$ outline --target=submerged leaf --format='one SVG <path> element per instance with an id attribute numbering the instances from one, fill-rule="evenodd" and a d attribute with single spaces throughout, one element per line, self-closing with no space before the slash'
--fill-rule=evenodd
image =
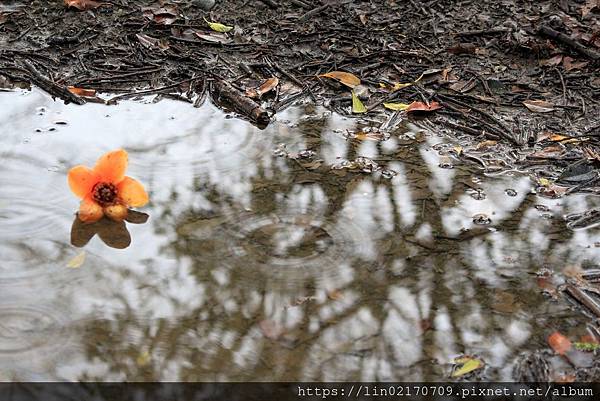
<path id="1" fill-rule="evenodd" d="M 390 109 L 390 110 L 401 111 L 405 110 L 411 105 L 404 103 L 383 103 L 384 107 Z"/>
<path id="2" fill-rule="evenodd" d="M 363 103 L 360 100 L 356 94 L 352 90 L 352 112 L 355 113 L 363 113 L 367 112 L 367 110 Z"/>
<path id="3" fill-rule="evenodd" d="M 557 331 L 553 333 L 548 337 L 548 343 L 553 350 L 559 355 L 563 355 L 570 350 L 572 345 L 570 340 L 566 337 Z"/>
<path id="4" fill-rule="evenodd" d="M 233 28 L 232 26 L 228 26 L 220 23 L 210 22 L 204 18 L 205 22 L 208 24 L 211 29 L 217 32 L 221 32 L 223 33 L 231 31 Z"/>
<path id="5" fill-rule="evenodd" d="M 455 363 L 463 365 L 452 373 L 452 377 L 459 377 L 471 372 L 482 367 L 484 363 L 480 360 L 475 358 L 469 357 L 466 357 L 455 359 Z"/>
<path id="6" fill-rule="evenodd" d="M 70 260 L 67 264 L 67 267 L 72 268 L 78 268 L 82 266 L 85 261 L 86 254 L 84 250 Z"/>
<path id="7" fill-rule="evenodd" d="M 319 77 L 325 77 L 337 80 L 339 82 L 349 87 L 353 88 L 357 86 L 361 83 L 360 79 L 353 74 L 347 72 L 339 71 L 334 71 L 319 75 Z"/>

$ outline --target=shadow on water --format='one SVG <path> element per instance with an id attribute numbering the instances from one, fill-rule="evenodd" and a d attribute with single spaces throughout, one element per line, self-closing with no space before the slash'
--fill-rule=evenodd
<path id="1" fill-rule="evenodd" d="M 200 110 L 167 99 L 155 105 L 124 101 L 118 106 L 64 106 L 36 91 L 0 94 L 2 137 L 0 176 L 0 365 L 9 377 L 80 380 L 445 380 L 455 356 L 474 353 L 486 361 L 485 378 L 511 380 L 514 362 L 523 351 L 544 348 L 547 334 L 556 329 L 575 334 L 585 330 L 585 319 L 565 305 L 545 298 L 536 284 L 535 272 L 544 267 L 560 271 L 566 266 L 599 263 L 598 228 L 570 231 L 561 216 L 599 205 L 596 197 L 578 195 L 552 200 L 537 196 L 528 177 L 514 173 L 489 175 L 456 159 L 448 163 L 446 140 L 409 124 L 401 126 L 387 142 L 347 140 L 344 133 L 355 128 L 355 122 L 307 105 L 286 110 L 263 132 L 240 120 L 227 118 L 209 104 Z M 75 164 L 91 164 L 102 152 L 122 146 L 130 152 L 130 174 L 148 186 L 152 202 L 143 210 L 153 217 L 145 224 L 82 226 L 72 220 L 78 203 L 66 186 L 66 171 Z M 359 173 L 330 166 L 365 155 L 398 174 L 390 178 L 381 172 Z M 311 161 L 281 155 L 282 143 L 289 152 L 314 151 Z M 84 246 L 86 260 L 77 268 L 68 267 L 70 260 L 81 251 L 73 246 Z"/>

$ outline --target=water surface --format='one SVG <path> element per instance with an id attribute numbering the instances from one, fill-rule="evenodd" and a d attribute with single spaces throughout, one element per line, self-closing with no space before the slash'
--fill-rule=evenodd
<path id="1" fill-rule="evenodd" d="M 599 229 L 568 230 L 562 216 L 599 205 L 598 197 L 575 195 L 553 200 L 537 196 L 527 174 L 491 174 L 451 156 L 453 142 L 409 123 L 400 126 L 388 141 L 348 140 L 345 134 L 356 129 L 356 121 L 305 104 L 285 110 L 264 132 L 239 119 L 231 119 L 208 103 L 199 109 L 178 101 L 124 101 L 116 106 L 63 104 L 37 91 L 0 93 L 0 380 L 442 380 L 449 376 L 454 356 L 476 354 L 486 362 L 486 378 L 511 380 L 515 361 L 522 352 L 545 347 L 547 335 L 556 329 L 573 336 L 585 333 L 586 318 L 563 303 L 546 298 L 536 283 L 535 272 L 544 267 L 560 272 L 567 266 L 586 266 L 600 262 Z M 152 202 L 142 210 L 150 215 L 147 223 L 103 227 L 82 249 L 72 245 L 72 228 L 79 201 L 69 192 L 65 173 L 75 164 L 93 165 L 99 155 L 122 146 L 130 154 L 129 174 L 145 184 Z M 362 155 L 398 173 L 390 179 L 380 171 L 366 174 L 329 168 Z M 78 268 L 67 267 L 70 261 L 85 251 L 85 262 Z M 286 157 L 307 149 L 315 152 L 313 159 Z"/>

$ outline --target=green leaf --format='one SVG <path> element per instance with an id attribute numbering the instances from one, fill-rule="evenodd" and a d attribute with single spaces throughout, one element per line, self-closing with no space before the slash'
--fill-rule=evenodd
<path id="1" fill-rule="evenodd" d="M 383 103 L 384 107 L 389 109 L 397 111 L 401 111 L 406 110 L 409 106 L 409 104 L 401 103 Z"/>
<path id="2" fill-rule="evenodd" d="M 452 373 L 452 377 L 459 377 L 471 372 L 482 367 L 483 365 L 482 361 L 473 358 L 469 359 L 461 358 L 454 361 L 458 363 L 463 363 L 463 365 Z"/>
<path id="3" fill-rule="evenodd" d="M 219 32 L 228 32 L 232 30 L 234 28 L 231 26 L 227 26 L 223 24 L 212 22 L 210 22 L 204 18 L 205 21 L 209 26 L 212 30 Z"/>
<path id="4" fill-rule="evenodd" d="M 352 90 L 352 112 L 355 113 L 363 113 L 367 112 L 367 110 L 363 103 L 360 100 L 356 94 Z"/>
<path id="5" fill-rule="evenodd" d="M 72 268 L 78 268 L 82 266 L 85 261 L 85 257 L 86 255 L 85 251 L 83 251 L 74 257 L 67 263 L 67 267 Z"/>
<path id="6" fill-rule="evenodd" d="M 600 349 L 600 344 L 596 343 L 584 342 L 574 342 L 573 345 L 577 350 L 592 352 L 598 349 Z"/>

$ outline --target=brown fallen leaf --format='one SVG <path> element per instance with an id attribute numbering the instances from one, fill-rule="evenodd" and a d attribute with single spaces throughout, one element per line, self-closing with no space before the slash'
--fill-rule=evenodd
<path id="1" fill-rule="evenodd" d="M 428 112 L 436 110 L 440 108 L 441 107 L 439 103 L 434 101 L 427 105 L 426 103 L 422 102 L 414 102 L 410 104 L 406 110 L 408 112 Z"/>
<path id="2" fill-rule="evenodd" d="M 276 88 L 279 83 L 278 77 L 271 77 L 266 80 L 260 87 L 256 88 L 250 88 L 246 90 L 246 96 L 255 99 L 260 99 L 263 95 L 267 93 L 273 89 Z"/>
<path id="3" fill-rule="evenodd" d="M 319 75 L 319 77 L 325 77 L 333 79 L 351 88 L 357 87 L 361 83 L 360 79 L 353 74 L 347 72 L 339 71 L 332 71 L 327 73 Z"/>
<path id="4" fill-rule="evenodd" d="M 97 8 L 101 6 L 101 3 L 91 0 L 64 0 L 64 4 L 68 7 L 72 7 L 77 9 L 81 11 L 93 9 Z"/>
<path id="5" fill-rule="evenodd" d="M 548 338 L 548 343 L 553 350 L 559 355 L 563 355 L 571 349 L 572 345 L 571 341 L 566 337 L 557 331 L 553 332 Z"/>
<path id="6" fill-rule="evenodd" d="M 580 69 L 586 66 L 589 62 L 585 61 L 576 61 L 575 62 L 573 58 L 566 56 L 568 57 L 564 57 L 563 61 L 563 65 L 565 69 L 565 71 L 569 72 L 570 71 Z"/>
<path id="7" fill-rule="evenodd" d="M 232 42 L 232 39 L 225 34 L 223 33 L 216 32 L 204 33 L 198 32 L 194 32 L 197 37 L 206 41 L 216 43 L 226 44 Z"/>
<path id="8" fill-rule="evenodd" d="M 497 141 L 491 140 L 485 140 L 487 141 L 483 141 L 477 144 L 476 149 L 477 150 L 486 150 L 496 145 L 497 143 Z"/>
<path id="9" fill-rule="evenodd" d="M 543 100 L 525 100 L 527 101 L 523 101 L 524 106 L 528 109 L 533 112 L 540 113 L 546 113 L 554 111 L 554 104 Z"/>
<path id="10" fill-rule="evenodd" d="M 540 66 L 557 66 L 561 63 L 563 59 L 563 55 L 562 54 L 558 54 L 548 59 L 542 60 L 539 63 Z"/>
<path id="11" fill-rule="evenodd" d="M 92 89 L 88 89 L 71 86 L 68 86 L 68 90 L 72 93 L 79 96 L 86 97 L 95 97 L 96 95 L 96 90 Z"/>
<path id="12" fill-rule="evenodd" d="M 155 7 L 148 7 L 142 9 L 144 17 L 146 17 L 148 20 L 156 22 L 157 24 L 166 25 L 171 25 L 177 20 L 178 16 L 178 11 L 176 7 L 171 5 L 167 5 L 159 8 Z"/>
<path id="13" fill-rule="evenodd" d="M 447 49 L 449 53 L 458 55 L 463 54 L 474 54 L 477 48 L 477 46 L 473 43 L 459 43 Z"/>
<path id="14" fill-rule="evenodd" d="M 169 48 L 169 45 L 165 38 L 161 38 L 163 39 L 154 38 L 144 34 L 136 34 L 136 36 L 141 44 L 145 47 L 148 48 L 158 48 L 162 50 L 165 50 Z"/>

